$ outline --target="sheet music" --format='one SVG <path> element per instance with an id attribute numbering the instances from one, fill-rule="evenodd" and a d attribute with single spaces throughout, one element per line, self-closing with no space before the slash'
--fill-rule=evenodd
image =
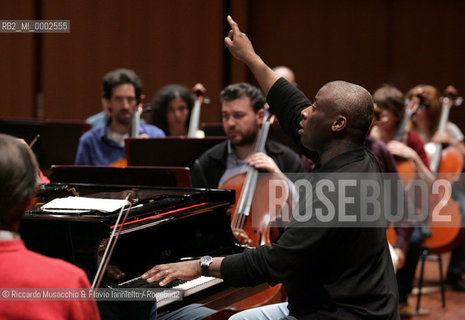
<path id="1" fill-rule="evenodd" d="M 41 207 L 42 210 L 50 212 L 87 212 L 95 210 L 106 213 L 116 211 L 129 204 L 128 200 L 112 199 L 97 198 L 79 197 L 75 197 L 71 196 L 64 198 L 58 198 L 54 199 Z"/>

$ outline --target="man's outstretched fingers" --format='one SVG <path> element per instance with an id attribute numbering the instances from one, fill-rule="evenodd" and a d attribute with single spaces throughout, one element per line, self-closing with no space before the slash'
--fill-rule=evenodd
<path id="1" fill-rule="evenodd" d="M 229 25 L 230 23 L 231 29 L 232 27 L 233 34 L 237 34 L 241 32 L 240 31 L 238 24 L 233 20 L 231 16 L 228 16 L 227 18 Z"/>

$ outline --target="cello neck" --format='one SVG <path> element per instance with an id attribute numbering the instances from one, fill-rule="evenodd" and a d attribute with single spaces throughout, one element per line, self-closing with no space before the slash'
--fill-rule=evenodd
<path id="1" fill-rule="evenodd" d="M 444 97 L 443 99 L 441 113 L 440 119 L 437 132 L 443 132 L 446 130 L 446 126 L 448 121 L 450 110 L 452 103 L 453 100 L 448 97 Z"/>
<path id="2" fill-rule="evenodd" d="M 400 123 L 397 131 L 393 139 L 393 140 L 397 141 L 401 141 L 404 133 L 405 133 L 406 127 L 410 119 L 414 113 L 415 113 L 418 108 L 420 104 L 420 99 L 417 97 L 413 97 L 412 100 L 408 101 L 404 115 Z"/>
<path id="3" fill-rule="evenodd" d="M 241 194 L 238 201 L 235 217 L 240 217 L 249 216 L 252 202 L 255 191 L 258 175 L 258 170 L 254 167 L 251 166 L 248 170 L 242 189 Z M 270 126 L 274 118 L 270 118 L 263 122 L 256 143 L 254 152 L 264 152 Z M 236 219 L 233 222 L 233 227 L 241 228 L 241 224 L 245 221 L 242 219 Z"/>
<path id="4" fill-rule="evenodd" d="M 454 103 L 455 96 L 450 95 L 443 97 L 442 102 L 441 114 L 439 123 L 437 132 L 445 132 L 450 112 L 450 110 Z M 430 168 L 433 173 L 437 174 L 439 170 L 442 148 L 442 144 L 437 142 L 434 143 L 435 148 L 431 158 L 430 164 Z"/>
<path id="5" fill-rule="evenodd" d="M 255 148 L 255 153 L 262 152 L 266 151 L 265 150 L 265 146 L 269 131 L 270 125 L 271 125 L 271 121 L 266 121 L 262 124 Z"/>
<path id="6" fill-rule="evenodd" d="M 187 137 L 191 138 L 195 138 L 199 127 L 200 115 L 201 106 L 203 102 L 203 96 L 200 95 L 195 101 L 195 103 L 191 113 Z"/>
<path id="7" fill-rule="evenodd" d="M 133 138 L 138 138 L 139 136 L 140 120 L 140 116 L 142 112 L 142 108 L 138 107 L 137 107 L 132 117 L 131 122 L 131 129 L 130 136 Z"/>

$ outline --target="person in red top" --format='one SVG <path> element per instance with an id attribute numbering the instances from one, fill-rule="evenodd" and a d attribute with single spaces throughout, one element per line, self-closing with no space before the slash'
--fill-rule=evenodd
<path id="1" fill-rule="evenodd" d="M 0 288 L 43 288 L 89 288 L 90 286 L 84 271 L 73 265 L 64 261 L 47 257 L 28 250 L 25 246 L 18 233 L 20 222 L 24 212 L 32 203 L 36 188 L 38 167 L 36 159 L 31 150 L 27 146 L 17 139 L 8 135 L 0 134 Z M 0 319 L 80 319 L 84 320 L 100 318 L 95 300 L 83 300 L 63 301 L 41 300 L 16 301 L 7 299 L 9 290 L 1 290 L 2 296 L 0 303 Z"/>

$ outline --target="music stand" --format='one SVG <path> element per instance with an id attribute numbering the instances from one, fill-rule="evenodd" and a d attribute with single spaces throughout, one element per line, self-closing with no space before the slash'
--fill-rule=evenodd
<path id="1" fill-rule="evenodd" d="M 90 125 L 82 121 L 52 120 L 46 120 L 46 121 L 30 119 L 0 119 L 0 132 L 24 139 L 26 143 L 30 143 L 37 134 L 40 134 L 40 138 L 34 146 L 33 149 L 37 157 L 42 170 L 46 170 L 52 165 L 70 165 L 74 163 L 80 136 L 90 129 Z"/>
<path id="2" fill-rule="evenodd" d="M 212 122 L 210 123 L 202 123 L 202 129 L 204 132 L 206 137 L 207 136 L 226 136 L 223 125 L 221 122 Z"/>
<path id="3" fill-rule="evenodd" d="M 192 167 L 196 159 L 200 157 L 203 153 L 212 147 L 224 141 L 226 137 L 207 137 L 203 139 L 196 138 L 174 137 L 169 137 L 165 138 L 135 139 L 133 138 L 125 139 L 126 156 L 128 161 L 128 165 L 133 166 L 159 166 Z"/>
<path id="4" fill-rule="evenodd" d="M 191 187 L 190 172 L 189 168 L 185 167 L 130 167 L 86 166 L 63 165 L 52 166 L 50 177 L 50 182 L 73 183 L 87 183 L 94 184 L 117 185 L 156 187 L 177 187 L 186 188 Z"/>

